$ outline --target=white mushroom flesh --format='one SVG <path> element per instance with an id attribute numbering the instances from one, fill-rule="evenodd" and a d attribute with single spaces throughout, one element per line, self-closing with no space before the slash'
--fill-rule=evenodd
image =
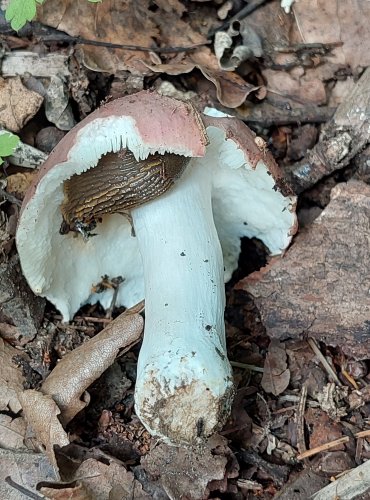
<path id="1" fill-rule="evenodd" d="M 223 257 L 213 219 L 211 201 L 211 169 L 202 158 L 192 161 L 178 184 L 165 195 L 132 211 L 135 230 L 143 260 L 145 283 L 145 305 L 146 317 L 144 338 L 139 357 L 135 397 L 137 413 L 151 433 L 176 444 L 193 444 L 212 433 L 224 423 L 228 415 L 233 391 L 232 374 L 226 351 L 224 319 L 225 296 L 223 274 Z"/>

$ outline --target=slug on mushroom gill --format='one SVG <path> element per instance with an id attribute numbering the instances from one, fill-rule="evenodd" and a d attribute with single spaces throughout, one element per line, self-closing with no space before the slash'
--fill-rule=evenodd
<path id="1" fill-rule="evenodd" d="M 144 160 L 137 161 L 134 156 L 129 150 L 125 149 L 117 153 L 109 153 L 100 158 L 96 166 L 78 175 L 74 175 L 64 183 L 64 198 L 61 208 L 63 220 L 60 230 L 61 235 L 72 231 L 81 233 L 85 240 L 90 236 L 92 231 L 105 214 L 120 213 L 125 216 L 131 221 L 129 211 L 167 192 L 184 171 L 190 159 L 176 154 L 167 153 L 163 155 L 157 153 L 150 155 Z"/>

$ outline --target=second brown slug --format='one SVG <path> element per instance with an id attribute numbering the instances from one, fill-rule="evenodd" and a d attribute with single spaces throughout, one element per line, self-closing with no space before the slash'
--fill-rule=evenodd
<path id="1" fill-rule="evenodd" d="M 131 209 L 156 198 L 166 192 L 182 174 L 191 159 L 179 155 L 167 153 L 163 155 L 157 154 L 150 155 L 144 160 L 137 161 L 132 153 L 126 149 L 117 153 L 108 153 L 101 158 L 96 166 L 78 175 L 74 175 L 64 183 L 64 200 L 61 207 L 63 222 L 60 229 L 60 234 L 66 234 L 70 231 L 79 232 L 86 238 L 91 236 L 91 232 L 105 214 L 119 213 L 128 216 Z"/>

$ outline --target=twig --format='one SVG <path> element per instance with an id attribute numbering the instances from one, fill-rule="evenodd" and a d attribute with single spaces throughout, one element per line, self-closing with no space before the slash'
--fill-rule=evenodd
<path id="1" fill-rule="evenodd" d="M 238 118 L 250 125 L 256 125 L 264 127 L 279 126 L 294 124 L 315 123 L 325 123 L 332 118 L 335 112 L 335 108 L 326 107 L 308 106 L 283 110 L 269 104 L 265 103 L 254 106 L 252 109 L 245 108 L 247 109 L 230 110 L 229 108 L 222 108 L 219 106 L 221 110 Z"/>
<path id="2" fill-rule="evenodd" d="M 10 476 L 6 476 L 4 480 L 6 483 L 23 494 L 24 495 L 32 499 L 38 500 L 42 500 L 46 497 L 38 495 L 37 494 L 31 491 L 19 484 L 14 481 L 13 480 Z"/>
<path id="3" fill-rule="evenodd" d="M 348 436 L 344 436 L 344 437 L 338 439 L 324 444 L 311 449 L 305 451 L 305 452 L 301 453 L 296 457 L 299 461 L 317 454 L 323 451 L 326 451 L 340 444 L 346 443 L 350 440 Z"/>
<path id="4" fill-rule="evenodd" d="M 62 33 L 61 34 L 45 35 L 38 36 L 36 37 L 45 43 L 64 42 L 82 45 L 88 45 L 108 48 L 109 49 L 118 49 L 132 51 L 163 53 L 178 53 L 191 51 L 209 44 L 210 44 L 209 40 L 205 42 L 182 47 L 146 47 L 135 45 L 118 44 L 109 42 L 87 39 L 80 37 L 76 37 Z"/>
<path id="5" fill-rule="evenodd" d="M 231 366 L 237 367 L 238 368 L 242 368 L 248 370 L 262 373 L 264 372 L 264 368 L 253 365 L 243 363 L 234 361 L 230 361 Z"/>
<path id="6" fill-rule="evenodd" d="M 304 453 L 307 450 L 305 442 L 304 433 L 304 416 L 306 404 L 307 396 L 307 389 L 306 385 L 303 385 L 300 399 L 297 410 L 295 421 L 296 421 L 297 437 L 297 448 L 300 454 Z"/>
<path id="7" fill-rule="evenodd" d="M 343 386 L 337 375 L 332 368 L 321 352 L 314 339 L 310 337 L 307 341 L 309 345 L 315 354 L 319 359 L 328 374 L 337 385 L 342 386 Z"/>
<path id="8" fill-rule="evenodd" d="M 21 206 L 22 204 L 22 203 L 19 199 L 12 195 L 7 192 L 1 188 L 0 189 L 0 196 L 4 197 L 5 200 L 17 205 L 17 206 Z"/>

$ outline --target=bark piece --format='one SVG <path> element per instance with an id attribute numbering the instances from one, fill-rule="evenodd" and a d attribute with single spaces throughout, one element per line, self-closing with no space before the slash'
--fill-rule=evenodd
<path id="1" fill-rule="evenodd" d="M 13 132 L 17 132 L 22 129 L 25 123 L 33 117 L 39 109 L 43 101 L 43 98 L 35 92 L 28 90 L 22 83 L 21 78 L 17 77 L 7 79 L 7 80 L 0 78 L 0 101 L 2 105 L 0 109 L 0 128 L 6 128 Z"/>
<path id="2" fill-rule="evenodd" d="M 21 272 L 18 257 L 14 257 L 9 261 L 0 266 L 0 335 L 11 343 L 19 345 L 23 345 L 32 340 L 35 336 L 43 318 L 45 303 L 45 299 L 36 296 L 32 293 Z"/>
<path id="3" fill-rule="evenodd" d="M 4 77 L 12 77 L 20 75 L 31 75 L 35 77 L 49 78 L 54 75 L 65 76 L 65 77 L 69 76 L 68 61 L 68 56 L 62 54 L 54 53 L 47 54 L 43 56 L 35 52 L 23 51 L 14 51 L 10 52 L 6 52 L 1 61 L 1 72 Z"/>
<path id="4" fill-rule="evenodd" d="M 370 186 L 358 181 L 351 181 L 337 185 L 332 191 L 331 202 L 316 220 L 298 236 L 284 258 L 269 265 L 241 281 L 237 286 L 253 295 L 255 302 L 260 311 L 262 320 L 269 336 L 282 339 L 307 335 L 323 341 L 328 345 L 339 345 L 348 356 L 358 359 L 370 357 L 369 314 L 370 308 L 368 279 L 370 271 L 369 250 Z"/>
<path id="5" fill-rule="evenodd" d="M 114 361 L 120 349 L 130 347 L 139 340 L 143 327 L 143 318 L 138 314 L 127 314 L 123 313 L 93 338 L 72 351 L 59 362 L 43 384 L 41 389 L 44 394 L 50 394 L 62 412 L 62 422 L 66 424 L 80 411 L 88 404 L 89 397 L 86 393 L 83 402 L 81 398 L 85 391 Z"/>
<path id="6" fill-rule="evenodd" d="M 327 500 L 331 498 L 340 498 L 340 500 L 351 500 L 360 498 L 367 499 L 370 488 L 370 459 L 368 461 L 357 467 L 322 489 L 312 496 L 312 500 Z M 363 497 L 359 497 L 359 495 L 364 495 Z"/>
<path id="7" fill-rule="evenodd" d="M 321 179 L 335 171 L 346 166 L 355 155 L 362 151 L 369 142 L 370 114 L 370 68 L 368 68 L 348 96 L 337 109 L 333 117 L 324 128 L 319 141 L 303 160 L 292 166 L 290 170 L 291 181 L 296 192 L 299 193 L 312 186 Z"/>

